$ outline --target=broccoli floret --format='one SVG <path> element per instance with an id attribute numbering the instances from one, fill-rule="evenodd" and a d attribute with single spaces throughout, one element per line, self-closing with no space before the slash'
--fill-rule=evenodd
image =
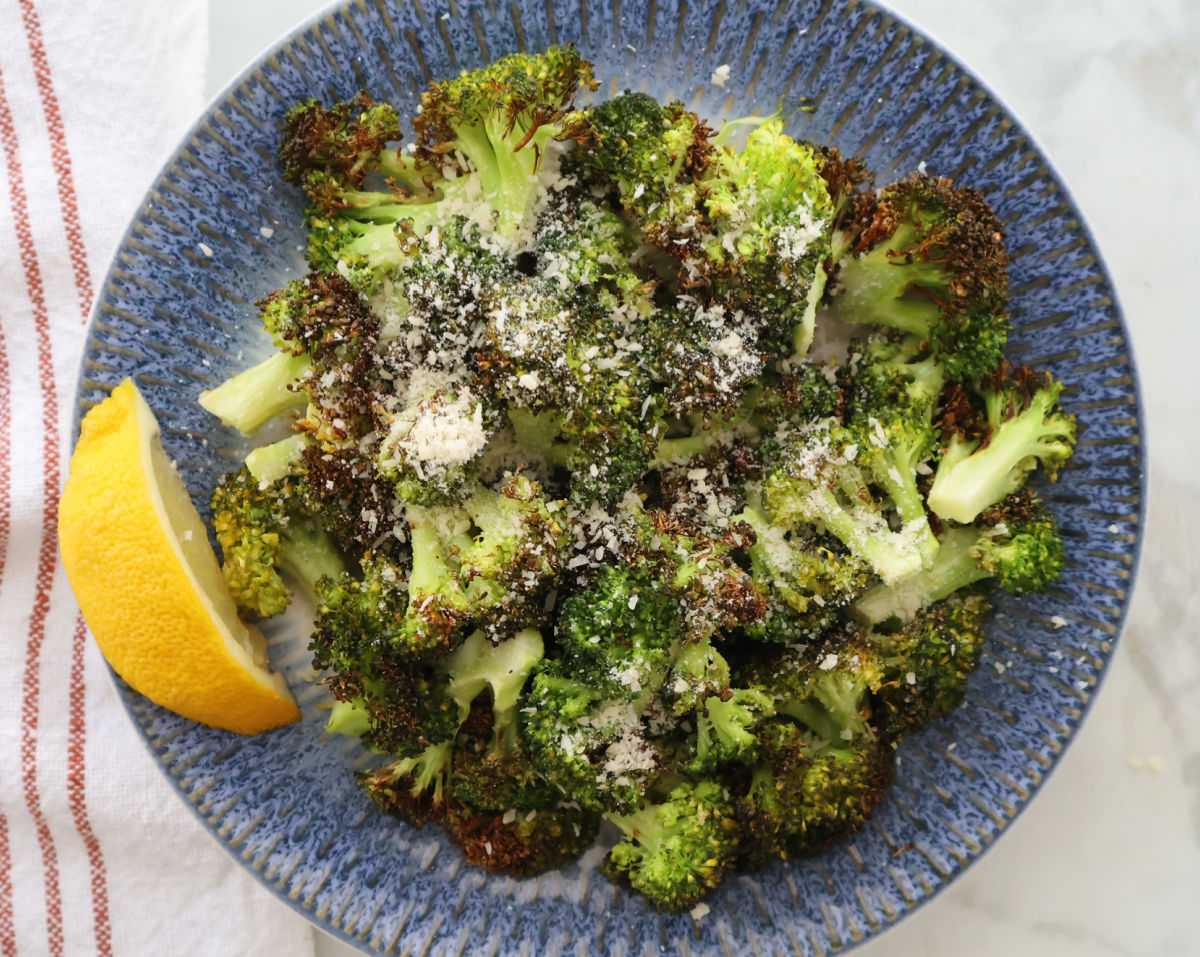
<path id="1" fill-rule="evenodd" d="M 314 605 L 318 603 L 317 584 L 324 578 L 337 578 L 345 568 L 334 540 L 304 509 L 304 498 L 291 475 L 271 484 L 261 482 L 245 467 L 225 477 L 214 490 L 211 504 L 213 528 L 222 553 L 222 573 L 240 612 L 255 618 L 266 618 L 284 612 L 293 594 L 283 577 L 295 583 Z"/>
<path id="2" fill-rule="evenodd" d="M 524 877 L 532 876 L 574 860 L 594 843 L 599 828 L 600 816 L 568 803 L 560 803 L 526 811 L 503 810 L 481 811 L 473 806 L 458 804 L 452 805 L 442 822 L 450 837 L 460 849 L 468 863 L 495 873 Z"/>
<path id="3" fill-rule="evenodd" d="M 869 819 L 886 794 L 895 773 L 895 756 L 893 744 L 885 738 L 861 737 L 850 743 L 827 746 L 814 751 L 798 793 L 792 796 L 799 806 L 800 825 L 788 840 L 789 853 L 799 856 L 819 854 L 858 831 Z"/>
<path id="4" fill-rule="evenodd" d="M 666 911 L 688 910 L 719 885 L 734 862 L 737 850 L 737 826 L 733 808 L 722 785 L 715 781 L 705 780 L 676 786 L 662 802 L 647 805 L 627 814 L 607 814 L 606 818 L 616 824 L 625 835 L 624 840 L 611 849 L 601 868 L 610 879 L 624 883 L 643 895 L 653 907 Z"/>
<path id="5" fill-rule="evenodd" d="M 792 805 L 791 813 L 780 821 L 791 854 L 817 853 L 856 830 L 867 820 L 889 785 L 895 760 L 891 740 L 878 726 L 871 693 L 884 683 L 884 663 L 878 650 L 860 635 L 817 647 L 791 646 L 770 657 L 757 654 L 739 674 L 741 683 L 762 688 L 774 697 L 776 713 L 798 722 L 804 734 L 806 764 L 784 778 L 778 799 Z"/>
<path id="6" fill-rule="evenodd" d="M 1075 416 L 1060 411 L 1058 404 L 1063 385 L 1048 374 L 1021 367 L 1012 370 L 1003 363 L 977 390 L 984 407 L 977 435 L 954 431 L 942 452 L 928 496 L 929 509 L 942 518 L 966 524 L 973 521 L 984 510 L 1019 489 L 1039 462 L 1049 477 L 1055 479 L 1058 469 L 1072 454 L 1076 438 Z"/>
<path id="7" fill-rule="evenodd" d="M 894 583 L 924 567 L 936 550 L 936 542 L 926 519 L 913 472 L 900 472 L 900 466 L 919 456 L 925 435 L 898 428 L 892 437 L 883 431 L 883 447 L 879 447 L 880 432 L 831 423 L 813 428 L 782 450 L 779 463 L 764 481 L 763 500 L 767 513 L 777 526 L 796 528 L 805 523 L 821 527 L 839 539 L 852 554 L 865 561 L 887 583 Z M 893 532 L 886 513 L 892 507 L 902 516 L 901 528 Z M 881 499 L 871 489 L 879 483 L 894 497 Z"/>
<path id="8" fill-rule="evenodd" d="M 373 362 L 374 347 L 378 336 L 378 322 L 359 293 L 337 273 L 314 273 L 293 282 L 258 303 L 263 325 L 281 351 L 199 396 L 200 405 L 226 423 L 250 435 L 269 420 L 309 403 L 312 380 L 335 368 L 349 367 L 360 377 Z"/>
<path id="9" fill-rule="evenodd" d="M 1042 501 L 1024 488 L 1009 496 L 994 508 L 984 510 L 978 519 L 983 533 L 973 548 L 973 555 L 982 567 L 996 577 L 1000 585 L 1013 594 L 1044 591 L 1060 577 L 1064 565 L 1065 549 L 1053 515 Z"/>
<path id="10" fill-rule="evenodd" d="M 867 640 L 878 650 L 883 662 L 881 683 L 875 688 L 879 724 L 888 736 L 897 739 L 906 734 L 921 730 L 957 708 L 965 696 L 968 676 L 977 668 L 983 644 L 983 627 L 989 608 L 986 598 L 972 589 L 963 589 L 925 608 L 896 630 L 878 630 L 869 634 Z"/>
<path id="11" fill-rule="evenodd" d="M 565 117 L 564 133 L 580 145 L 564 159 L 563 169 L 587 181 L 603 181 L 615 187 L 622 207 L 631 213 L 637 223 L 650 230 L 661 218 L 675 212 L 685 215 L 695 200 L 694 182 L 708 167 L 715 151 L 709 142 L 713 130 L 679 102 L 663 105 L 647 94 L 627 91 L 620 96 Z"/>
<path id="12" fill-rule="evenodd" d="M 806 358 L 790 361 L 787 370 L 776 377 L 770 374 L 747 396 L 755 421 L 763 430 L 772 431 L 780 422 L 798 426 L 830 418 L 842 419 L 845 405 L 844 385 L 838 376 L 836 366 L 831 362 L 819 362 Z"/>
<path id="13" fill-rule="evenodd" d="M 538 277 L 554 285 L 578 307 L 587 308 L 589 303 L 600 304 L 610 309 L 631 308 L 638 315 L 648 315 L 654 308 L 651 296 L 656 285 L 654 277 L 630 263 L 630 257 L 640 248 L 625 219 L 588 196 L 581 196 L 566 189 L 552 197 L 539 219 L 534 250 Z"/>
<path id="14" fill-rule="evenodd" d="M 417 139 L 412 156 L 383 147 L 400 136 L 388 116 L 362 97 L 326 110 L 314 103 L 300 105 L 289 116 L 281 148 L 289 178 L 302 184 L 309 196 L 309 259 L 321 268 L 342 272 L 359 288 L 372 290 L 411 253 L 411 245 L 464 209 L 471 209 L 477 222 L 504 244 L 515 241 L 539 194 L 537 169 L 560 131 L 558 121 L 580 90 L 592 87 L 591 67 L 571 46 L 560 46 L 539 55 L 515 54 L 452 80 L 435 83 L 423 93 L 421 113 L 413 120 Z"/>
<path id="15" fill-rule="evenodd" d="M 440 726 L 450 733 L 417 753 L 360 776 L 360 784 L 383 810 L 393 813 L 419 828 L 428 820 L 441 820 L 452 806 L 451 780 L 454 768 L 454 737 L 471 712 L 472 702 L 485 691 L 491 692 L 493 723 L 491 753 L 501 757 L 519 748 L 519 731 L 516 710 L 521 690 L 544 650 L 539 632 L 529 629 L 495 645 L 480 630 L 473 633 L 435 669 L 444 677 L 439 700 L 454 706 L 439 710 L 446 719 Z"/>
<path id="16" fill-rule="evenodd" d="M 607 567 L 601 570 L 589 587 L 564 599 L 558 611 L 557 635 L 564 665 L 570 673 L 611 698 L 635 701 L 638 712 L 662 684 L 675 656 L 675 648 L 682 634 L 676 603 L 644 569 L 636 566 Z"/>
<path id="17" fill-rule="evenodd" d="M 586 297 L 568 298 L 557 285 L 538 278 L 529 280 L 495 287 L 485 297 L 486 321 L 480 358 L 489 380 L 504 399 L 520 445 L 552 466 L 565 467 L 570 472 L 571 499 L 584 508 L 596 501 L 611 509 L 647 470 L 656 443 L 653 427 L 661 407 L 643 365 L 634 314 L 603 309 Z"/>
<path id="18" fill-rule="evenodd" d="M 782 121 L 771 118 L 752 129 L 742 151 L 718 150 L 712 169 L 702 184 L 705 211 L 715 227 L 703 242 L 706 273 L 712 293 L 749 313 L 764 311 L 770 316 L 761 338 L 773 354 L 804 356 L 812 342 L 816 312 L 826 281 L 825 262 L 830 253 L 830 233 L 834 210 L 821 170 L 822 162 L 811 146 L 784 135 Z"/>
<path id="19" fill-rule="evenodd" d="M 538 771 L 530 753 L 521 743 L 498 750 L 493 741 L 474 740 L 461 733 L 456 749 L 452 779 L 452 789 L 456 799 L 474 809 L 485 811 L 519 811 L 523 816 L 530 811 L 554 807 L 562 797 L 562 792 Z"/>
<path id="20" fill-rule="evenodd" d="M 693 775 L 711 775 L 730 765 L 751 765 L 756 758 L 758 741 L 755 731 L 758 723 L 774 714 L 774 705 L 772 697 L 757 688 L 727 688 L 724 694 L 706 697 L 695 714 L 694 756 L 684 764 L 683 769 Z"/>
<path id="21" fill-rule="evenodd" d="M 398 113 L 390 104 L 376 103 L 367 93 L 360 93 L 352 99 L 326 108 L 316 99 L 306 100 L 289 109 L 284 121 L 284 131 L 279 150 L 286 178 L 300 186 L 316 171 L 352 184 L 360 184 L 367 173 L 375 169 L 389 142 L 398 142 L 401 138 Z M 398 158 L 392 158 L 388 165 L 389 175 L 396 175 L 392 165 L 400 165 Z"/>
<path id="22" fill-rule="evenodd" d="M 803 804 L 797 799 L 803 788 L 805 774 L 811 763 L 805 731 L 797 724 L 784 718 L 775 717 L 760 722 L 756 730 L 756 759 L 746 791 L 736 802 L 737 817 L 742 836 L 739 848 L 739 862 L 749 869 L 758 869 L 779 858 L 787 856 L 787 839 L 803 828 Z"/>
<path id="23" fill-rule="evenodd" d="M 909 619 L 919 610 L 981 580 L 994 577 L 1009 593 L 1042 592 L 1062 573 L 1064 550 L 1052 513 L 1038 500 L 1022 490 L 1004 501 L 1006 506 L 986 513 L 992 520 L 981 528 L 970 526 L 949 528 L 943 536 L 933 565 L 887 587 L 878 586 L 867 590 L 854 605 L 854 617 L 867 624 L 877 624 L 893 617 Z"/>
<path id="24" fill-rule="evenodd" d="M 380 443 L 376 463 L 379 473 L 392 484 L 398 497 L 416 506 L 430 507 L 461 504 L 478 484 L 481 455 L 495 426 L 485 420 L 483 402 L 468 388 L 454 394 L 437 391 L 394 414 L 383 417 L 386 433 Z"/>
<path id="25" fill-rule="evenodd" d="M 539 483 L 522 474 L 515 474 L 505 479 L 497 492 L 480 485 L 462 504 L 478 532 L 471 545 L 460 554 L 462 574 L 467 582 L 494 589 L 497 601 L 502 600 L 506 591 L 531 592 L 545 588 L 561 570 L 568 541 L 569 530 L 565 521 L 566 503 L 562 500 L 547 500 Z"/>
<path id="26" fill-rule="evenodd" d="M 405 658 L 371 636 L 336 636 L 317 631 L 310 646 L 314 653 L 314 667 L 333 671 L 327 680 L 334 703 L 325 731 L 359 738 L 372 751 L 393 756 L 414 757 L 434 745 L 452 740 L 461 722 L 461 707 L 447 692 L 445 677 L 435 666 Z"/>
<path id="27" fill-rule="evenodd" d="M 560 661 L 547 660 L 537 670 L 520 712 L 522 732 L 539 771 L 585 809 L 623 813 L 637 807 L 641 796 L 660 774 L 661 758 L 647 736 L 634 702 L 608 697 L 605 692 L 567 674 Z"/>
<path id="28" fill-rule="evenodd" d="M 435 83 L 422 94 L 421 111 L 414 120 L 418 155 L 431 166 L 464 165 L 457 157 L 465 157 L 466 165 L 458 171 L 478 176 L 482 199 L 492 206 L 498 217 L 497 231 L 503 236 L 512 237 L 531 211 L 539 189 L 535 174 L 552 141 L 561 134 L 559 122 L 580 91 L 595 87 L 591 66 L 572 45 L 550 47 L 542 54 L 511 54 L 485 67 L 452 80 Z"/>
<path id="29" fill-rule="evenodd" d="M 851 323 L 868 323 L 897 329 L 931 343 L 952 380 L 968 380 L 983 377 L 1001 361 L 1009 327 L 1003 312 L 1007 299 L 1007 260 L 1001 224 L 980 191 L 921 175 L 888 185 L 877 197 L 872 191 L 862 194 L 856 216 L 859 228 L 852 255 L 841 259 L 837 273 L 838 293 L 830 302 L 838 319 Z"/>
<path id="30" fill-rule="evenodd" d="M 448 786 L 454 742 L 446 741 L 428 747 L 417 755 L 400 758 L 383 767 L 359 773 L 358 783 L 381 810 L 394 815 L 419 829 L 428 821 L 439 821 L 447 812 Z"/>
<path id="31" fill-rule="evenodd" d="M 946 372 L 937 355 L 929 350 L 924 340 L 912 335 L 897 337 L 875 335 L 864 341 L 851 339 L 848 363 L 840 370 L 846 403 L 845 415 L 847 419 L 861 421 L 888 411 L 915 418 L 922 422 L 932 424 L 936 406 L 946 382 Z"/>
<path id="32" fill-rule="evenodd" d="M 871 575 L 865 563 L 851 555 L 836 552 L 816 541 L 808 541 L 771 523 L 760 510 L 748 508 L 738 517 L 754 529 L 756 543 L 746 548 L 754 580 L 765 595 L 766 611 L 761 622 L 746 626 L 747 634 L 758 640 L 782 644 L 812 639 L 823 633 L 864 589 Z"/>

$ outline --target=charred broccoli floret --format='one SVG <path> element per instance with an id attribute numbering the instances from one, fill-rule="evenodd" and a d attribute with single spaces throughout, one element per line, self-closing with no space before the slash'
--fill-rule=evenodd
<path id="1" fill-rule="evenodd" d="M 211 505 L 213 526 L 222 554 L 222 573 L 240 612 L 254 618 L 267 618 L 285 611 L 293 593 L 283 578 L 293 582 L 315 605 L 320 580 L 339 576 L 344 568 L 336 543 L 305 507 L 307 497 L 297 486 L 301 483 L 291 475 L 269 484 L 261 482 L 245 467 L 225 477 L 214 491 Z"/>
<path id="2" fill-rule="evenodd" d="M 1007 260 L 1001 224 L 979 190 L 954 186 L 949 180 L 919 175 L 891 184 L 878 193 L 863 193 L 856 214 L 859 226 L 852 254 L 841 259 L 837 273 L 838 293 L 831 301 L 838 318 L 851 323 L 866 323 L 893 328 L 930 342 L 952 380 L 978 379 L 986 375 L 1001 361 L 1008 334 L 1008 321 L 1004 313 L 1007 302 Z"/>
<path id="3" fill-rule="evenodd" d="M 980 386 L 977 394 L 984 408 L 976 427 L 969 432 L 955 427 L 942 452 L 928 496 L 929 508 L 940 517 L 969 524 L 984 510 L 1024 486 L 1030 472 L 1040 464 L 1050 478 L 1054 478 L 1060 465 L 1072 454 L 1076 437 L 1075 417 L 1060 410 L 1058 404 L 1063 385 L 1046 373 L 1002 364 Z"/>

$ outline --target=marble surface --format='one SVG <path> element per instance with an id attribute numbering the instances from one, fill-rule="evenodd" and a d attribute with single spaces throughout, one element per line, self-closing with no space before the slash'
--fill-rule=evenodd
<path id="1" fill-rule="evenodd" d="M 1185 957 L 1200 952 L 1200 693 L 1200 454 L 1192 425 L 1200 420 L 1200 377 L 1194 372 L 1200 344 L 1192 277 L 1200 210 L 1200 4 L 1194 0 L 1000 0 L 970 5 L 953 0 L 895 0 L 891 7 L 949 48 L 1014 110 L 1057 165 L 1095 232 L 1125 308 L 1142 382 L 1150 452 L 1149 508 L 1143 559 L 1127 628 L 1091 714 L 1042 792 L 993 850 L 933 902 L 857 952 L 864 957 L 1110 957 Z M 313 0 L 211 0 L 209 92 L 215 92 L 275 38 L 323 5 Z M 342 957 L 356 952 L 318 932 L 317 957 Z"/>

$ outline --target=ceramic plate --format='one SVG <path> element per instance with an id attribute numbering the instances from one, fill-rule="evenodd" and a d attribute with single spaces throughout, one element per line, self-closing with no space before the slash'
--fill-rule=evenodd
<path id="1" fill-rule="evenodd" d="M 962 65 L 899 18 L 870 4 L 843 0 L 741 0 L 737 3 L 666 0 L 354 0 L 309 21 L 259 60 L 214 102 L 158 177 L 117 252 L 91 320 L 77 400 L 78 416 L 131 374 L 162 421 L 167 448 L 201 507 L 218 475 L 236 466 L 246 446 L 198 408 L 197 394 L 270 351 L 253 301 L 304 271 L 300 195 L 282 181 L 274 156 L 280 118 L 300 97 L 347 98 L 363 86 L 410 115 L 425 84 L 516 50 L 573 40 L 594 63 L 605 96 L 628 87 L 679 98 L 711 119 L 795 106 L 790 133 L 861 155 L 885 182 L 919 168 L 981 187 L 1005 224 L 1012 258 L 1013 356 L 1048 367 L 1066 383 L 1064 404 L 1082 424 L 1078 451 L 1056 485 L 1045 488 L 1069 545 L 1070 564 L 1054 591 L 1015 602 L 1001 596 L 989 646 L 964 707 L 938 727 L 903 744 L 896 787 L 864 831 L 821 859 L 783 864 L 726 882 L 703 919 L 659 915 L 598 875 L 599 851 L 570 867 L 529 881 L 492 877 L 467 866 L 439 831 L 414 831 L 375 812 L 353 782 L 358 745 L 322 734 L 324 687 L 312 685 L 303 627 L 294 615 L 269 629 L 273 663 L 285 673 L 304 710 L 304 722 L 251 740 L 198 726 L 157 707 L 121 685 L 128 711 L 170 781 L 219 842 L 265 885 L 323 929 L 368 951 L 389 954 L 830 954 L 865 941 L 934 896 L 993 844 L 1037 791 L 1077 729 L 1105 670 L 1128 605 L 1142 527 L 1144 450 L 1135 369 L 1112 285 L 1081 216 L 1059 179 L 1021 125 Z M 729 64 L 728 85 L 713 86 L 712 72 Z"/>

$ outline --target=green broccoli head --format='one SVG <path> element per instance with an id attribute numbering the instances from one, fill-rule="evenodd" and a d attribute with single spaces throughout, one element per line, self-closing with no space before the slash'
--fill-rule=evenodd
<path id="1" fill-rule="evenodd" d="M 948 400 L 942 422 L 953 430 L 939 460 L 928 496 L 928 507 L 940 517 L 965 524 L 972 522 L 981 512 L 1021 488 L 1039 463 L 1051 479 L 1056 477 L 1058 468 L 1072 455 L 1076 438 L 1075 417 L 1058 408 L 1063 385 L 1048 373 L 1002 363 L 977 388 L 976 397 L 983 407 L 976 417 L 962 410 L 967 398 L 960 393 Z"/>
<path id="2" fill-rule="evenodd" d="M 469 547 L 459 555 L 463 577 L 468 583 L 497 589 L 497 600 L 503 600 L 503 592 L 534 592 L 549 586 L 561 569 L 567 553 L 569 530 L 566 520 L 566 501 L 546 498 L 539 483 L 521 473 L 507 476 L 496 491 L 480 485 L 462 504 L 478 532 Z"/>
<path id="3" fill-rule="evenodd" d="M 858 831 L 871 816 L 885 796 L 894 776 L 895 766 L 894 746 L 885 738 L 864 737 L 851 743 L 821 748 L 813 753 L 798 792 L 788 796 L 800 809 L 798 826 L 788 837 L 789 854 L 804 856 L 819 854 Z"/>
<path id="4" fill-rule="evenodd" d="M 646 229 L 665 216 L 686 214 L 687 197 L 695 200 L 694 183 L 710 165 L 714 151 L 709 141 L 713 132 L 704 122 L 677 102 L 664 105 L 645 93 L 629 92 L 564 118 L 564 132 L 581 146 L 567 156 L 563 170 L 591 183 L 597 180 L 615 186 L 622 206 Z"/>
<path id="5" fill-rule="evenodd" d="M 888 736 L 898 740 L 903 735 L 924 729 L 959 706 L 965 695 L 968 677 L 978 667 L 984 639 L 984 623 L 989 611 L 989 601 L 977 590 L 967 587 L 927 607 L 895 630 L 876 630 L 867 639 L 877 649 L 883 663 L 875 691 L 879 709 L 879 721 Z"/>
<path id="6" fill-rule="evenodd" d="M 564 664 L 570 673 L 612 698 L 644 701 L 658 690 L 672 664 L 675 647 L 682 634 L 677 604 L 641 566 L 604 567 L 586 589 L 576 592 L 563 601 L 558 611 L 556 632 Z"/>
<path id="7" fill-rule="evenodd" d="M 316 99 L 305 100 L 290 109 L 284 118 L 284 130 L 279 149 L 286 179 L 298 185 L 305 185 L 313 173 L 318 173 L 354 185 L 360 184 L 365 176 L 376 167 L 388 143 L 401 140 L 398 112 L 389 104 L 376 102 L 363 91 L 351 99 L 326 108 Z"/>
<path id="8" fill-rule="evenodd" d="M 416 506 L 426 507 L 460 505 L 478 485 L 482 454 L 496 426 L 485 413 L 485 403 L 468 388 L 456 392 L 436 391 L 394 413 L 381 416 L 386 432 L 379 444 L 376 463 L 380 475 L 391 483 L 398 497 Z"/>
<path id="9" fill-rule="evenodd" d="M 356 289 L 337 273 L 314 271 L 301 280 L 295 280 L 258 303 L 263 325 L 281 351 L 210 390 L 203 391 L 198 400 L 206 410 L 244 433 L 253 433 L 271 419 L 306 405 L 319 390 L 315 386 L 325 378 L 370 381 L 375 377 L 375 350 L 379 334 L 379 321 Z"/>
<path id="10" fill-rule="evenodd" d="M 458 846 L 467 862 L 493 873 L 529 877 L 573 861 L 595 842 L 601 817 L 567 802 L 522 811 L 511 808 L 483 811 L 472 806 L 455 802 L 441 821 L 452 841 Z"/>
<path id="11" fill-rule="evenodd" d="M 228 475 L 215 487 L 211 503 L 213 528 L 222 553 L 222 574 L 241 613 L 263 619 L 283 612 L 293 596 L 283 577 L 295 582 L 315 605 L 320 581 L 339 577 L 344 567 L 334 539 L 315 522 L 304 507 L 305 498 L 291 474 L 273 483 L 259 482 L 246 466 Z"/>
<path id="12" fill-rule="evenodd" d="M 930 342 L 952 380 L 969 380 L 984 376 L 1002 360 L 1009 326 L 1003 312 L 1007 301 L 1007 260 L 1001 224 L 979 190 L 955 186 L 948 180 L 919 175 L 888 185 L 878 195 L 869 191 L 861 195 L 855 216 L 858 229 L 852 255 L 841 259 L 837 275 L 838 293 L 831 301 L 838 319 L 852 323 L 866 323 L 897 329 Z"/>
<path id="13" fill-rule="evenodd" d="M 984 509 L 980 516 L 982 535 L 972 550 L 972 555 L 984 570 L 995 576 L 1000 585 L 1013 594 L 1044 591 L 1060 577 L 1064 566 L 1065 548 L 1053 515 L 1043 502 L 1024 488 L 1008 496 L 996 508 Z"/>
<path id="14" fill-rule="evenodd" d="M 707 776 L 713 775 L 731 766 L 752 765 L 757 757 L 758 740 L 756 730 L 759 722 L 774 715 L 774 702 L 770 695 L 757 688 L 726 688 L 724 694 L 708 696 L 694 714 L 696 728 L 694 737 L 689 743 L 690 758 L 681 767 L 687 774 Z"/>
<path id="15" fill-rule="evenodd" d="M 776 713 L 798 722 L 805 727 L 815 743 L 822 745 L 838 745 L 876 736 L 872 721 L 871 691 L 881 683 L 881 662 L 878 651 L 860 636 L 839 631 L 820 644 L 796 644 L 781 648 L 756 647 L 739 663 L 733 679 L 739 687 L 759 688 L 772 697 Z"/>
<path id="16" fill-rule="evenodd" d="M 927 341 L 913 335 L 899 336 L 876 334 L 864 340 L 851 339 L 848 362 L 839 371 L 846 401 L 846 418 L 863 421 L 872 416 L 879 417 L 884 413 L 897 414 L 932 423 L 935 410 L 947 380 L 947 374 L 937 354 L 929 350 Z"/>
<path id="17" fill-rule="evenodd" d="M 843 543 L 850 553 L 868 564 L 885 583 L 893 583 L 923 568 L 937 548 L 916 489 L 914 472 L 902 473 L 885 457 L 873 452 L 892 447 L 898 455 L 917 459 L 923 435 L 897 429 L 896 434 L 831 423 L 811 427 L 783 447 L 763 486 L 763 505 L 774 524 L 791 530 L 808 524 L 827 531 Z M 894 531 L 887 517 L 892 508 L 904 516 L 899 528 Z M 881 483 L 889 494 L 881 497 L 875 490 Z"/>
<path id="18" fill-rule="evenodd" d="M 562 133 L 560 122 L 580 91 L 594 88 L 591 66 L 572 45 L 550 47 L 542 54 L 513 54 L 451 80 L 435 82 L 422 95 L 421 111 L 414 120 L 417 139 L 417 154 L 425 164 L 445 170 L 449 166 L 478 179 L 482 199 L 495 210 L 498 234 L 511 240 L 531 213 L 538 193 L 536 172 L 552 141 Z"/>
<path id="19" fill-rule="evenodd" d="M 627 814 L 607 814 L 606 818 L 616 824 L 626 837 L 611 849 L 602 866 L 604 873 L 611 879 L 625 884 L 644 896 L 650 905 L 663 911 L 682 911 L 691 908 L 719 885 L 735 860 L 738 843 L 737 820 L 725 788 L 714 779 L 679 784 L 659 803 L 649 804 Z"/>
<path id="20" fill-rule="evenodd" d="M 785 718 L 776 717 L 763 720 L 756 729 L 757 757 L 746 792 L 736 800 L 736 812 L 742 839 L 739 848 L 739 863 L 749 869 L 757 869 L 787 855 L 789 837 L 803 830 L 805 812 L 800 797 L 811 761 L 806 733 L 799 725 Z"/>
<path id="21" fill-rule="evenodd" d="M 812 147 L 784 134 L 782 121 L 772 118 L 752 128 L 742 151 L 721 150 L 702 186 L 704 208 L 713 230 L 700 241 L 703 258 L 684 260 L 685 284 L 691 287 L 701 279 L 713 295 L 746 312 L 764 311 L 770 317 L 760 337 L 773 354 L 804 356 L 813 340 L 816 312 L 826 282 L 825 262 L 829 255 L 834 208 L 821 172 L 822 162 Z"/>
<path id="22" fill-rule="evenodd" d="M 426 822 L 443 820 L 450 806 L 449 782 L 452 765 L 453 741 L 444 741 L 430 746 L 418 754 L 399 758 L 379 768 L 358 773 L 358 784 L 381 810 L 397 817 L 414 827 L 421 828 Z"/>
<path id="23" fill-rule="evenodd" d="M 654 743 L 648 739 L 643 722 L 632 701 L 611 698 L 585 681 L 569 676 L 559 661 L 547 660 L 537 669 L 520 711 L 521 730 L 539 771 L 585 809 L 623 813 L 635 808 L 645 790 L 658 778 L 661 770 L 661 757 Z"/>
<path id="24" fill-rule="evenodd" d="M 745 549 L 750 559 L 753 579 L 765 596 L 766 610 L 762 621 L 746 627 L 747 634 L 757 640 L 779 644 L 790 644 L 817 638 L 832 625 L 846 608 L 865 588 L 871 576 L 868 566 L 860 559 L 822 544 L 816 536 L 805 537 L 772 524 L 761 511 L 747 507 L 739 517 L 755 531 L 754 543 Z"/>

